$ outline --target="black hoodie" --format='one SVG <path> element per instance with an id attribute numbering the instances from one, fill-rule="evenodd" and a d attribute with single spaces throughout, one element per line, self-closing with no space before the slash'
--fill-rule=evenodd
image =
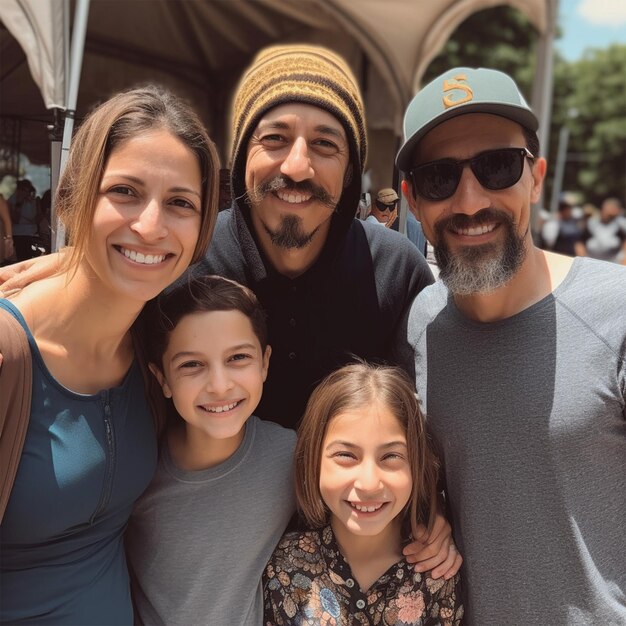
<path id="1" fill-rule="evenodd" d="M 395 336 L 412 301 L 423 288 L 433 282 L 432 274 L 423 256 L 406 237 L 384 227 L 354 219 L 356 203 L 351 206 L 342 196 L 338 213 L 334 215 L 328 239 L 319 258 L 304 274 L 292 279 L 278 273 L 260 251 L 250 223 L 248 206 L 235 202 L 231 208 L 219 214 L 215 231 L 206 257 L 194 268 L 194 272 L 222 275 L 246 285 L 255 292 L 267 314 L 270 345 L 272 349 L 268 376 L 256 415 L 292 428 L 297 427 L 312 389 L 323 377 L 355 356 L 380 362 L 391 356 Z"/>

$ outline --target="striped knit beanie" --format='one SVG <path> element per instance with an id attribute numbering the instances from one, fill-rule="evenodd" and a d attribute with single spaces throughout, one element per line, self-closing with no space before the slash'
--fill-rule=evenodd
<path id="1" fill-rule="evenodd" d="M 349 145 L 352 183 L 349 187 L 359 187 L 350 194 L 350 202 L 354 201 L 353 212 L 356 208 L 360 191 L 361 176 L 366 158 L 367 146 L 363 106 L 357 82 L 346 62 L 339 56 L 327 48 L 303 44 L 270 46 L 259 52 L 243 76 L 237 88 L 232 111 L 232 164 L 231 179 L 234 198 L 241 198 L 245 193 L 245 169 L 248 142 L 260 119 L 267 111 L 282 104 L 294 102 L 314 105 L 330 113 L 340 121 L 345 129 Z"/>

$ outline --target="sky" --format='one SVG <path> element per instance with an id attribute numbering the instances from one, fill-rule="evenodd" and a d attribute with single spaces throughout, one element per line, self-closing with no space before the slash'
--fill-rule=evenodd
<path id="1" fill-rule="evenodd" d="M 562 35 L 555 43 L 555 47 L 566 60 L 573 61 L 580 59 L 587 48 L 605 48 L 614 43 L 626 44 L 626 0 L 559 0 L 559 24 Z"/>

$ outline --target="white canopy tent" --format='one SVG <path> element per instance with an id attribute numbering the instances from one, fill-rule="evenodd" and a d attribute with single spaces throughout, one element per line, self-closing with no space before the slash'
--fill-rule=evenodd
<path id="1" fill-rule="evenodd" d="M 46 108 L 65 108 L 67 99 L 66 88 L 66 77 L 68 69 L 66 54 L 69 43 L 69 2 L 65 0 L 55 2 L 31 0 L 3 0 L 0 6 L 0 18 L 24 50 L 32 78 L 39 87 Z"/>

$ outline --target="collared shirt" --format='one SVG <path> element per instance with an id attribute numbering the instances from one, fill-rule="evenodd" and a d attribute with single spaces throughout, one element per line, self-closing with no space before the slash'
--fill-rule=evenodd
<path id="1" fill-rule="evenodd" d="M 415 572 L 412 566 L 403 559 L 391 567 L 366 591 L 361 590 L 347 562 L 340 551 L 330 525 L 317 531 L 286 533 L 267 566 L 264 577 L 265 624 L 280 626 L 291 624 L 339 626 L 403 626 L 410 625 L 431 626 L 439 625 L 454 626 L 461 623 L 463 609 L 457 587 L 459 580 L 458 576 L 446 581 Z"/>

